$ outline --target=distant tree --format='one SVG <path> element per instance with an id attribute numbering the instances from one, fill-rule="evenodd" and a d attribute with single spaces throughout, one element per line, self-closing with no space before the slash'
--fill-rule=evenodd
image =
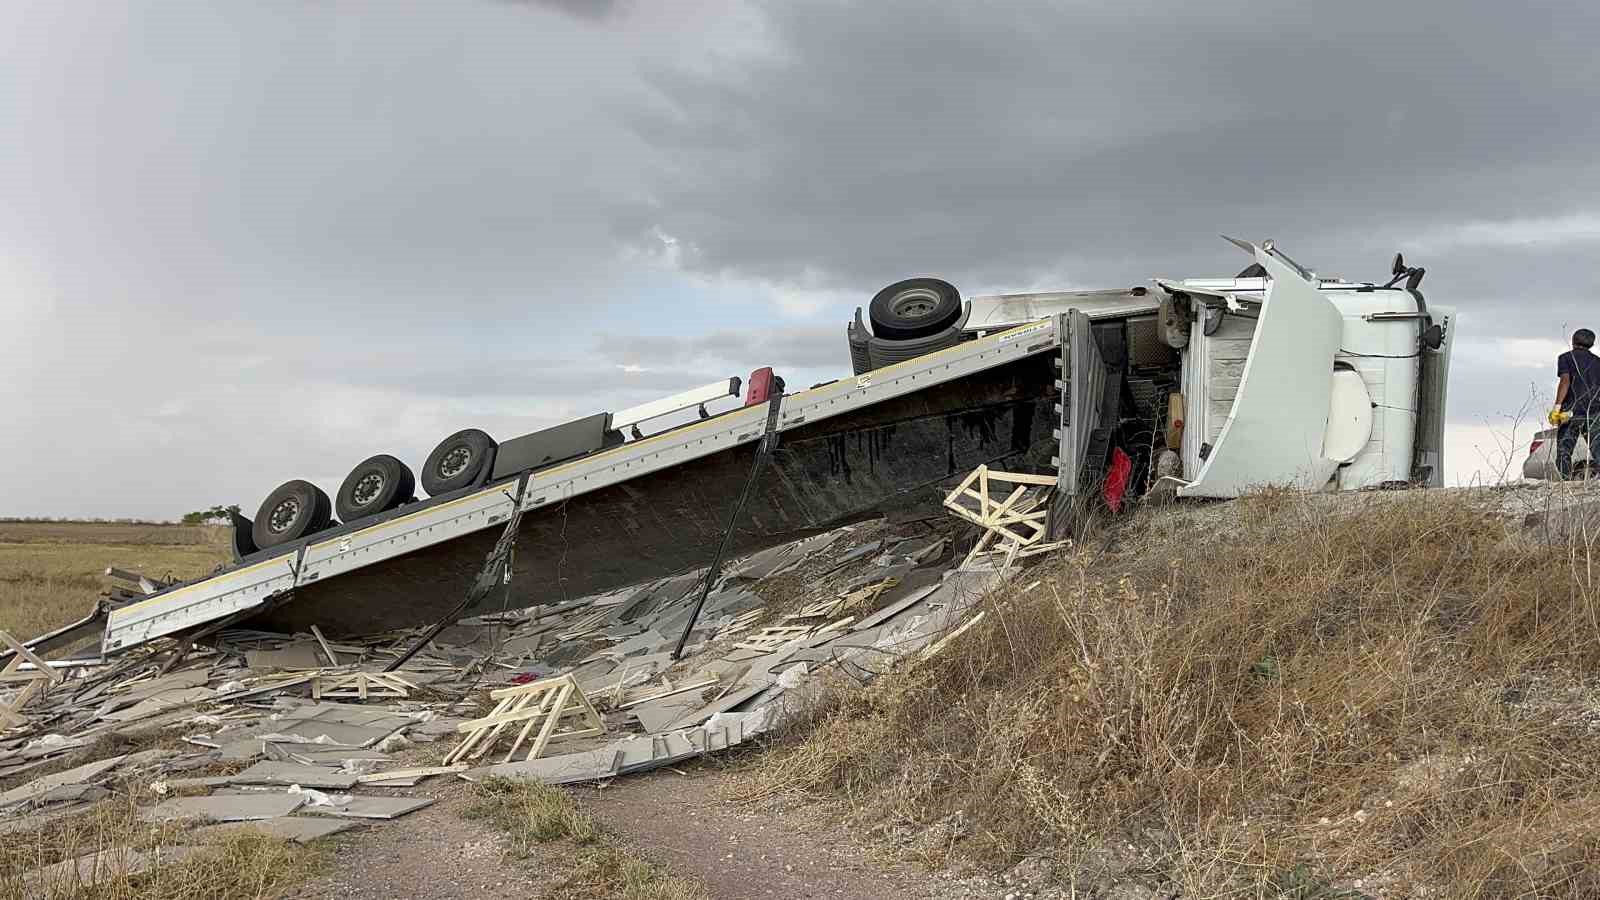
<path id="1" fill-rule="evenodd" d="M 241 508 L 236 504 L 225 506 L 219 505 L 211 507 L 205 510 L 195 511 L 184 514 L 181 520 L 181 524 L 190 525 L 198 525 L 212 523 L 226 523 L 231 521 L 231 514 L 238 514 Z"/>

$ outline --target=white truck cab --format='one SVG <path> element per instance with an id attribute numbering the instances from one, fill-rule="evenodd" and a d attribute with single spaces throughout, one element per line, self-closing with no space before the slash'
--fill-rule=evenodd
<path id="1" fill-rule="evenodd" d="M 1157 318 L 1159 338 L 1181 355 L 1181 439 L 1176 447 L 1182 474 L 1174 476 L 1179 496 L 1227 498 L 1270 485 L 1313 491 L 1361 489 L 1411 484 L 1442 485 L 1444 413 L 1455 309 L 1427 303 L 1418 289 L 1424 270 L 1408 268 L 1397 255 L 1391 282 L 1380 284 L 1318 277 L 1266 242 L 1232 241 L 1253 257 L 1255 263 L 1235 278 L 1153 279 L 1155 287 L 1117 291 L 1023 294 L 973 298 L 965 328 L 981 333 L 1075 308 L 1093 320 Z"/>

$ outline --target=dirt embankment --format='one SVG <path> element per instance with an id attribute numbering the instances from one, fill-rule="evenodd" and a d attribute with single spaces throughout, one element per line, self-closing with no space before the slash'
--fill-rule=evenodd
<path id="1" fill-rule="evenodd" d="M 986 600 L 988 616 L 938 656 L 861 688 L 841 685 L 746 782 L 746 798 L 788 794 L 846 802 L 854 829 L 933 863 L 975 861 L 999 872 L 1026 861 L 1045 892 L 1101 896 L 1592 897 L 1600 890 L 1600 573 L 1594 528 L 1573 512 L 1598 495 L 1536 488 L 1520 491 L 1419 492 L 1332 500 L 1271 492 L 1217 507 L 1151 513 L 1011 582 Z M 1556 535 L 1521 524 L 1539 511 L 1572 520 Z"/>

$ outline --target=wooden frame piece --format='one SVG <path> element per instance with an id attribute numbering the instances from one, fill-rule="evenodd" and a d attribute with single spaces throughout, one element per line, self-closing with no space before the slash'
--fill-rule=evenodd
<path id="1" fill-rule="evenodd" d="M 744 641 L 734 645 L 734 649 L 739 649 L 767 653 L 779 648 L 794 640 L 807 636 L 815 631 L 815 626 L 789 626 L 779 625 L 764 628 Z"/>
<path id="2" fill-rule="evenodd" d="M 507 725 L 525 723 L 502 761 L 509 762 L 538 725 L 539 729 L 524 759 L 536 759 L 552 741 L 604 735 L 607 728 L 571 673 L 515 687 L 491 691 L 490 698 L 499 701 L 489 716 L 461 723 L 456 729 L 467 737 L 442 760 L 445 765 L 455 764 L 466 758 L 476 759 L 484 755 L 494 744 Z M 562 718 L 577 717 L 576 727 L 562 731 Z"/>
<path id="3" fill-rule="evenodd" d="M 670 688 L 659 692 L 629 700 L 618 705 L 616 709 L 621 710 L 645 703 L 695 690 L 708 688 L 719 684 L 719 679 L 711 678 L 703 681 L 674 688 Z"/>
<path id="4" fill-rule="evenodd" d="M 1048 532 L 1049 503 L 1044 502 L 1049 491 L 1056 483 L 1053 477 L 994 471 L 981 464 L 947 495 L 943 505 L 956 515 L 984 529 L 984 533 L 960 566 L 965 569 L 983 556 L 999 555 L 999 567 L 1002 571 L 1009 568 L 1017 559 L 1043 552 L 1030 549 L 1041 544 Z M 996 501 L 991 494 L 991 481 L 1014 486 L 1003 500 Z M 976 501 L 976 510 L 968 505 L 967 501 Z M 1049 545 L 1049 550 L 1058 547 L 1060 543 Z"/>
<path id="5" fill-rule="evenodd" d="M 12 655 L 4 667 L 0 669 L 0 683 L 23 683 L 20 692 L 9 701 L 0 704 L 0 727 L 9 727 L 8 723 L 18 725 L 25 725 L 27 720 L 20 710 L 35 697 L 45 692 L 49 685 L 61 682 L 64 676 L 7 632 L 0 630 L 0 640 L 11 649 Z M 25 661 L 35 666 L 35 671 L 28 672 L 19 671 Z"/>
<path id="6" fill-rule="evenodd" d="M 370 698 L 406 699 L 418 686 L 396 673 L 376 672 L 353 672 L 349 673 L 318 673 L 311 678 L 313 699 L 333 698 L 366 700 Z"/>

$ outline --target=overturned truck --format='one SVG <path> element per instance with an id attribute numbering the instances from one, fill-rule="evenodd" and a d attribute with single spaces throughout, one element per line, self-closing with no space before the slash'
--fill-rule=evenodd
<path id="1" fill-rule="evenodd" d="M 192 639 L 247 620 L 256 628 L 364 633 L 578 598 L 705 566 L 714 546 L 743 554 L 877 516 L 936 506 L 943 491 L 978 465 L 1054 477 L 1051 530 L 1063 536 L 1084 511 L 1100 506 L 1108 472 L 1114 471 L 1119 491 L 1164 490 L 1180 497 L 1225 498 L 1268 484 L 1315 491 L 1439 484 L 1442 476 L 1443 419 L 1454 310 L 1427 304 L 1419 288 L 1423 272 L 1397 258 L 1384 284 L 1321 278 L 1272 246 L 1235 241 L 1254 261 L 1235 278 L 1173 279 L 1120 291 L 1020 294 L 962 299 L 938 279 L 910 279 L 881 291 L 846 330 L 854 375 L 789 394 L 770 368 L 617 413 L 604 413 L 500 443 L 473 429 L 450 436 L 421 469 L 422 501 L 410 469 L 392 456 L 373 457 L 350 474 L 334 502 L 308 482 L 289 482 L 270 494 L 253 521 L 235 517 L 235 561 L 207 577 L 172 586 L 144 582 L 144 596 L 101 605 L 89 618 L 33 642 L 48 646 L 101 630 L 101 653 L 110 655 L 166 635 Z M 473 591 L 489 554 L 509 537 L 516 562 L 501 569 L 496 591 Z"/>

